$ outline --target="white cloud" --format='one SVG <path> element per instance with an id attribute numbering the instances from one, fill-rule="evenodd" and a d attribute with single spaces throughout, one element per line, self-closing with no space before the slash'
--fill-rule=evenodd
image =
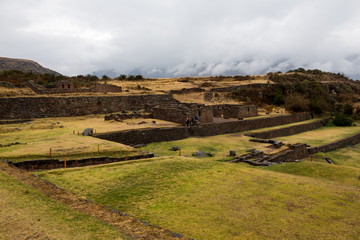
<path id="1" fill-rule="evenodd" d="M 212 1 L 198 0 L 152 0 L 144 1 L 106 0 L 78 1 L 60 0 L 31 2 L 24 0 L 1 0 L 0 28 L 3 34 L 0 40 L 0 55 L 11 57 L 29 58 L 65 74 L 84 74 L 103 69 L 113 69 L 120 73 L 127 73 L 137 69 L 152 76 L 161 75 L 173 75 L 177 76 L 192 75 L 259 74 L 269 71 L 284 71 L 292 67 L 306 67 L 344 73 L 355 77 L 360 76 L 360 45 L 356 42 L 360 37 L 360 16 L 357 12 L 360 7 L 360 2 L 355 0 L 342 1 L 338 0 L 298 0 L 290 1 L 282 0 L 254 1 L 236 0 L 216 0 Z"/>

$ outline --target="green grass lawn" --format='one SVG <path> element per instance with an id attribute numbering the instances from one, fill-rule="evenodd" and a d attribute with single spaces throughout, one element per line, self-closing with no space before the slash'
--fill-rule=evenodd
<path id="1" fill-rule="evenodd" d="M 321 179 L 324 181 L 333 181 L 338 183 L 350 185 L 360 187 L 360 168 L 344 166 L 340 166 L 332 164 L 329 164 L 323 161 L 314 161 L 313 162 L 309 161 L 305 161 L 300 163 L 289 163 L 277 165 L 273 165 L 263 169 L 274 171 L 296 175 L 304 176 L 314 178 Z"/>
<path id="2" fill-rule="evenodd" d="M 330 158 L 336 165 L 354 167 L 360 168 L 360 144 L 356 144 L 358 145 L 341 148 L 334 151 L 324 153 L 320 152 L 321 153 L 316 153 L 313 158 L 313 161 L 321 162 L 323 163 L 324 162 L 323 158 Z M 308 158 L 305 160 L 312 161 L 310 160 L 312 159 Z"/>
<path id="3" fill-rule="evenodd" d="M 271 127 L 258 129 L 249 131 L 250 132 L 260 132 L 272 130 L 279 129 L 287 127 L 299 125 L 313 122 L 321 120 L 323 118 L 315 118 L 313 119 L 312 119 L 305 121 L 292 123 L 278 126 Z"/>
<path id="4" fill-rule="evenodd" d="M 357 239 L 360 234 L 360 188 L 353 175 L 357 172 L 357 168 L 342 168 L 338 171 L 336 167 L 317 163 L 302 163 L 298 165 L 282 165 L 268 169 L 254 168 L 247 165 L 193 158 L 174 156 L 97 166 L 69 169 L 63 169 L 38 172 L 38 175 L 64 188 L 91 199 L 101 204 L 127 212 L 151 223 L 197 239 Z"/>
<path id="5" fill-rule="evenodd" d="M 202 151 L 214 153 L 216 155 L 213 157 L 209 157 L 209 159 L 227 159 L 230 150 L 236 150 L 238 156 L 239 155 L 245 154 L 248 150 L 256 148 L 265 152 L 273 152 L 273 149 L 265 148 L 270 144 L 257 143 L 248 141 L 252 138 L 244 136 L 241 132 L 236 134 L 232 134 L 220 135 L 208 137 L 195 137 L 181 140 L 165 142 L 155 143 L 151 143 L 139 149 L 145 151 L 152 152 L 161 156 L 179 156 L 179 151 L 171 151 L 172 146 L 177 146 L 181 148 L 181 155 L 190 156 L 197 151 Z"/>
<path id="6" fill-rule="evenodd" d="M 113 227 L 105 224 L 85 214 L 74 211 L 67 206 L 50 199 L 38 191 L 12 178 L 0 171 L 0 239 L 60 239 L 64 240 L 79 239 L 102 239 L 106 240 L 111 239 L 128 239 L 121 236 L 121 234 Z"/>
<path id="7" fill-rule="evenodd" d="M 328 126 L 322 127 L 318 129 L 311 131 L 293 135 L 289 136 L 282 137 L 276 138 L 277 140 L 292 143 L 306 143 L 312 146 L 318 146 L 326 144 L 351 136 L 355 134 L 360 133 L 360 124 L 357 126 L 344 127 Z"/>

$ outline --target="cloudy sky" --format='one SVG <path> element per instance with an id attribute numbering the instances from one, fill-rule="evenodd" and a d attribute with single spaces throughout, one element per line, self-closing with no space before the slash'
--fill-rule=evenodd
<path id="1" fill-rule="evenodd" d="M 140 73 L 146 76 L 171 76 L 264 74 L 271 71 L 281 71 L 301 67 L 343 73 L 355 79 L 360 79 L 360 0 L 163 0 L 39 0 L 35 1 L 21 0 L 0 0 L 0 56 L 18 58 L 32 59 L 47 67 L 66 75 L 86 74 L 98 71 L 112 71 L 116 74 Z"/>

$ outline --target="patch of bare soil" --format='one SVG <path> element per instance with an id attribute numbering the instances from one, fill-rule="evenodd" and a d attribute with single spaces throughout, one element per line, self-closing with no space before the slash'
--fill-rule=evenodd
<path id="1" fill-rule="evenodd" d="M 70 192 L 68 192 L 49 182 L 41 179 L 34 175 L 26 171 L 10 166 L 6 163 L 0 161 L 0 170 L 1 170 L 10 176 L 26 184 L 35 188 L 51 198 L 62 203 L 67 205 L 73 209 L 87 214 L 100 220 L 106 223 L 114 226 L 124 233 L 135 239 L 190 239 L 174 232 L 157 227 L 141 221 L 131 216 L 95 203 L 90 200 L 78 196 Z M 47 239 L 46 235 L 39 233 L 38 237 L 32 236 L 26 239 Z M 4 226 L 2 221 L 0 221 L 1 226 Z"/>

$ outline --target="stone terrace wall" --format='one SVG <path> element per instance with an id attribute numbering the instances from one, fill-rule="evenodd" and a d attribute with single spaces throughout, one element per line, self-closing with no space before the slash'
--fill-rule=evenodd
<path id="1" fill-rule="evenodd" d="M 196 105 L 191 106 L 184 104 L 178 104 L 174 106 L 168 105 L 157 106 L 151 109 L 153 118 L 177 123 L 185 125 L 188 117 L 191 118 L 198 116 L 201 123 L 209 123 L 213 122 L 213 110 L 211 106 L 207 106 L 199 104 L 194 104 Z"/>
<path id="2" fill-rule="evenodd" d="M 271 130 L 246 134 L 246 136 L 247 136 L 264 139 L 270 139 L 278 137 L 287 136 L 288 136 L 308 131 L 312 131 L 313 130 L 321 127 L 325 125 L 328 121 L 328 119 L 323 119 L 321 120 L 309 123 L 301 124 L 293 126 L 286 127 L 278 129 Z"/>
<path id="3" fill-rule="evenodd" d="M 144 159 L 149 158 L 153 158 L 155 154 L 149 154 L 141 155 L 116 158 L 105 157 L 91 158 L 84 159 L 78 160 L 66 160 L 66 167 L 69 168 L 76 167 L 80 167 L 94 165 L 111 163 L 125 161 Z M 9 162 L 9 164 L 22 169 L 27 170 L 36 170 L 55 169 L 64 167 L 64 162 L 57 159 L 45 159 L 43 160 L 37 160 L 18 162 L 15 163 Z"/>
<path id="4" fill-rule="evenodd" d="M 17 119 L 32 118 L 55 117 L 64 117 L 85 115 L 92 114 L 103 114 L 117 112 L 124 110 L 138 110 L 150 106 L 164 104 L 170 104 L 176 101 L 169 95 L 138 95 L 134 96 L 114 96 L 74 97 L 31 97 L 9 98 L 0 98 L 0 119 Z"/>
<path id="5" fill-rule="evenodd" d="M 258 111 L 257 106 L 253 105 L 241 105 L 227 104 L 223 104 L 221 105 L 212 105 L 213 109 L 213 113 L 214 117 L 235 118 L 245 118 L 258 116 Z"/>
<path id="6" fill-rule="evenodd" d="M 237 91 L 241 89 L 252 88 L 260 88 L 265 89 L 273 87 L 273 84 L 268 84 L 258 83 L 256 84 L 249 84 L 233 86 L 226 87 L 214 88 L 213 88 L 209 91 L 214 92 L 230 92 Z"/>
<path id="7" fill-rule="evenodd" d="M 104 84 L 96 83 L 94 87 L 90 89 L 94 92 L 100 92 L 104 93 L 109 92 L 122 92 L 122 87 L 114 85 L 108 84 Z"/>
<path id="8" fill-rule="evenodd" d="M 27 82 L 27 86 L 35 92 L 39 94 L 52 94 L 73 93 L 86 93 L 95 92 L 99 93 L 116 92 L 122 92 L 122 87 L 114 85 L 97 83 L 93 87 L 89 88 L 74 88 L 74 86 L 72 82 L 70 82 L 64 81 L 64 83 L 58 82 L 57 87 L 55 88 L 46 88 L 38 84 L 31 80 L 32 81 Z M 63 84 L 65 84 L 66 88 L 62 88 Z"/>
<path id="9" fill-rule="evenodd" d="M 201 92 L 205 92 L 206 90 L 202 88 L 184 88 L 180 90 L 171 90 L 170 93 L 173 94 L 185 94 L 192 93 Z"/>
<path id="10" fill-rule="evenodd" d="M 286 162 L 294 162 L 295 160 L 299 160 L 305 158 L 309 156 L 309 153 L 306 144 L 298 143 L 300 144 L 295 144 L 290 146 L 290 149 L 283 151 L 280 152 L 271 156 L 268 160 L 270 162 L 279 162 L 277 163 Z"/>
<path id="11" fill-rule="evenodd" d="M 360 143 L 360 133 L 359 133 L 350 137 L 343 139 L 324 145 L 317 147 L 313 147 L 308 149 L 310 154 L 314 154 L 320 152 L 327 152 L 331 151 L 344 147 L 348 146 L 352 146 Z"/>
<path id="12" fill-rule="evenodd" d="M 279 116 L 245 120 L 228 122 L 203 124 L 199 127 L 185 128 L 187 127 L 161 128 L 142 129 L 122 131 L 100 134 L 95 134 L 94 137 L 130 145 L 148 144 L 154 142 L 170 141 L 183 139 L 194 136 L 211 136 L 223 134 L 233 133 L 267 127 L 280 125 L 307 120 L 311 118 L 310 113 L 299 113 L 299 114 Z"/>

